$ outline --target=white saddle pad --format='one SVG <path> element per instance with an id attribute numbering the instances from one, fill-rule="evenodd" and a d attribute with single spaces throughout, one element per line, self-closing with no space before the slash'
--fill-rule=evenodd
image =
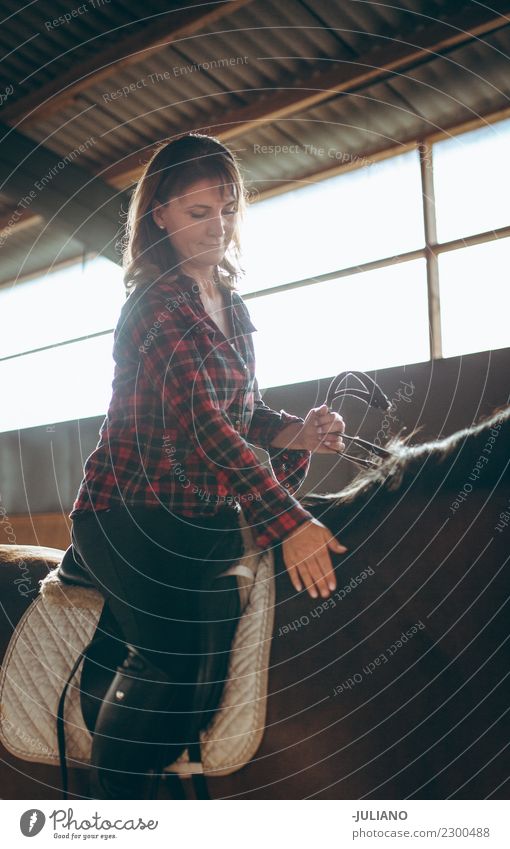
<path id="1" fill-rule="evenodd" d="M 26 611 L 9 643 L 0 678 L 0 740 L 7 750 L 20 759 L 54 765 L 59 763 L 56 721 L 59 698 L 77 656 L 92 638 L 104 603 L 103 597 L 95 589 L 63 584 L 53 571 L 41 583 L 41 592 Z M 249 528 L 242 524 L 244 557 L 228 571 L 238 575 L 243 612 L 237 627 L 230 655 L 228 678 L 219 708 L 208 728 L 201 733 L 202 765 L 190 762 L 187 751 L 166 769 L 179 774 L 202 772 L 211 775 L 227 775 L 245 765 L 256 753 L 264 733 L 269 658 L 274 620 L 274 558 L 271 550 L 262 551 L 254 544 Z M 66 748 L 69 765 L 85 766 L 89 763 L 92 738 L 83 721 L 78 687 L 81 665 L 69 685 L 65 707 Z"/>

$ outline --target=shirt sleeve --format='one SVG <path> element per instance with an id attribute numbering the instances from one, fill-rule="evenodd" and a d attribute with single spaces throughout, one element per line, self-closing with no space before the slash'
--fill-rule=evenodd
<path id="1" fill-rule="evenodd" d="M 150 381 L 160 396 L 163 408 L 168 407 L 183 429 L 194 442 L 197 453 L 214 472 L 226 476 L 233 491 L 237 494 L 258 546 L 265 548 L 282 539 L 296 527 L 313 517 L 275 478 L 260 462 L 248 444 L 232 426 L 226 413 L 220 408 L 213 378 L 203 361 L 190 328 L 180 324 L 175 313 L 168 316 L 154 335 L 149 346 L 143 344 L 151 325 L 154 311 L 135 309 L 132 329 L 133 337 L 140 354 L 140 368 L 144 369 Z"/>
<path id="2" fill-rule="evenodd" d="M 288 413 L 283 409 L 279 413 L 267 406 L 262 399 L 257 381 L 255 379 L 255 392 L 254 411 L 247 437 L 249 442 L 268 451 L 272 468 L 277 479 L 290 493 L 294 494 L 300 487 L 308 474 L 311 458 L 311 451 L 304 449 L 294 449 L 278 448 L 270 444 L 273 440 L 287 425 L 298 422 L 304 423 L 304 418 Z"/>

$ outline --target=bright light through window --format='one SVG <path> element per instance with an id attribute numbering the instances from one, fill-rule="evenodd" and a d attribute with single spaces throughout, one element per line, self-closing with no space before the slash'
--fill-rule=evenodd
<path id="1" fill-rule="evenodd" d="M 9 389 L 0 414 L 0 432 L 107 414 L 115 365 L 112 358 L 113 333 L 80 342 L 71 340 L 115 329 L 125 298 L 121 267 L 101 257 L 49 273 L 42 278 L 0 289 L 0 357 L 23 355 L 0 362 L 0 379 Z M 257 331 L 253 336 L 257 358 L 257 376 L 261 389 L 328 377 L 348 369 L 371 371 L 430 359 L 425 259 L 419 259 L 246 300 Z M 249 208 L 243 231 L 243 264 L 248 274 L 239 288 L 243 294 L 343 269 L 424 247 L 421 183 L 418 153 L 414 150 L 261 202 Z M 510 136 L 510 119 L 432 145 L 439 242 L 509 225 L 510 170 L 507 165 Z M 438 255 L 443 356 L 451 356 L 509 346 L 510 284 L 510 237 Z M 32 354 L 24 352 L 69 341 L 66 345 Z"/>
<path id="2" fill-rule="evenodd" d="M 95 258 L 86 264 L 83 270 L 81 264 L 50 272 L 44 277 L 0 289 L 0 356 L 6 356 L 76 338 L 114 327 L 125 299 L 125 291 L 122 279 L 122 269 L 114 263 L 104 258 Z"/>
<path id="3" fill-rule="evenodd" d="M 510 237 L 443 254 L 439 258 L 440 292 L 443 348 L 444 357 L 510 346 Z"/>
<path id="4" fill-rule="evenodd" d="M 103 336 L 8 360 L 0 364 L 2 384 L 9 387 L 9 403 L 2 405 L 0 416 L 0 431 L 6 431 L 106 414 L 111 395 L 114 366 L 112 355 L 113 333 Z"/>
<path id="5" fill-rule="evenodd" d="M 295 290 L 247 300 L 247 305 L 257 330 L 253 337 L 256 349 L 258 382 L 261 389 L 331 376 L 346 369 L 369 370 L 428 360 L 429 356 L 428 318 L 425 261 L 421 259 L 300 288 Z"/>
<path id="6" fill-rule="evenodd" d="M 243 292 L 255 291 L 356 265 L 380 258 L 399 254 L 423 246 L 424 238 L 419 161 L 417 151 L 409 152 L 255 204 L 248 209 L 242 235 L 243 263 L 247 273 L 242 286 Z"/>
<path id="7" fill-rule="evenodd" d="M 436 143 L 433 148 L 434 177 L 438 240 L 442 242 L 477 233 L 488 231 L 509 225 L 510 170 L 509 163 L 510 137 L 510 120 L 506 120 Z"/>
<path id="8" fill-rule="evenodd" d="M 121 268 L 105 258 L 96 258 L 86 263 L 85 268 L 80 264 L 51 272 L 42 278 L 16 284 L 0 290 L 0 356 L 7 357 L 20 353 L 24 355 L 0 362 L 0 378 L 3 386 L 9 386 L 9 403 L 2 405 L 0 416 L 0 431 L 4 431 L 105 414 L 109 403 L 114 364 L 111 353 L 113 334 L 30 354 L 23 352 L 111 329 L 116 325 L 125 297 Z"/>

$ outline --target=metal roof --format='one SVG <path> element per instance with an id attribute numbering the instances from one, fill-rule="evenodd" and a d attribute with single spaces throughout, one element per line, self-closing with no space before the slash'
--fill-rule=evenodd
<path id="1" fill-rule="evenodd" d="M 55 155 L 55 162 L 74 152 L 73 165 L 91 175 L 99 175 L 118 190 L 131 187 L 138 163 L 147 159 L 153 143 L 184 131 L 212 128 L 237 153 L 250 184 L 261 191 L 311 179 L 332 167 L 345 166 L 436 132 L 449 132 L 455 125 L 508 108 L 510 28 L 502 16 L 510 13 L 510 3 L 445 2 L 408 0 L 397 5 L 346 0 L 263 0 L 201 3 L 143 2 L 132 0 L 119 4 L 98 0 L 82 3 L 42 0 L 21 8 L 12 0 L 3 0 L 4 18 L 0 39 L 5 57 L 0 66 L 0 99 L 4 103 L 5 124 L 2 145 L 14 145 L 17 132 L 33 142 L 33 153 L 18 166 L 37 172 L 37 153 L 42 149 Z M 84 242 L 58 230 L 58 216 L 48 228 L 35 198 L 21 229 L 11 228 L 3 241 L 0 285 L 83 253 Z M 4 169 L 0 199 L 0 223 L 5 227 L 19 200 Z M 408 53 L 409 60 L 387 70 L 375 64 L 375 77 L 362 79 L 378 58 Z M 294 146 L 289 155 L 261 154 L 259 146 Z M 337 75 L 344 75 L 343 90 L 323 86 Z M 310 148 L 338 151 L 337 157 L 310 153 Z M 149 49 L 159 28 L 163 43 Z M 318 92 L 319 102 L 298 101 Z M 290 95 L 297 100 L 290 109 L 284 102 Z"/>

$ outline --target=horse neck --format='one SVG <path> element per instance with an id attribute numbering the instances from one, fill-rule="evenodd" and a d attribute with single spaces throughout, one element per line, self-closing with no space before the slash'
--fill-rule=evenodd
<path id="1" fill-rule="evenodd" d="M 510 523 L 505 533 L 495 529 L 500 514 L 508 504 L 507 487 L 486 487 L 475 481 L 469 497 L 455 510 L 456 491 L 446 490 L 433 493 L 416 490 L 397 492 L 363 505 L 350 504 L 348 508 L 308 508 L 349 548 L 346 555 L 332 554 L 338 587 L 328 599 L 312 599 L 305 591 L 297 595 L 291 586 L 280 553 L 277 557 L 277 600 L 272 663 L 278 666 L 277 685 L 288 692 L 296 711 L 309 709 L 310 694 L 329 711 L 331 695 L 340 675 L 355 674 L 356 657 L 368 658 L 394 637 L 421 622 L 421 637 L 433 645 L 449 630 L 449 648 L 438 651 L 462 651 L 465 635 L 462 627 L 452 627 L 452 610 L 485 624 L 491 618 L 501 596 L 506 597 L 502 567 L 507 557 L 510 540 Z M 360 653 L 360 642 L 366 641 L 368 647 Z M 320 711 L 313 714 L 321 723 Z"/>

